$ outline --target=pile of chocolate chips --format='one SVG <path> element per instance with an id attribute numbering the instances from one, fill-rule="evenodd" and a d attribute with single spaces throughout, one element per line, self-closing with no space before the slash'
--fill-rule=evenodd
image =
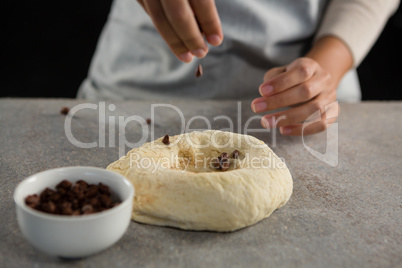
<path id="1" fill-rule="evenodd" d="M 211 164 L 214 169 L 218 170 L 225 171 L 229 169 L 230 162 L 229 161 L 229 157 L 228 153 L 224 152 L 217 158 L 212 159 L 212 163 Z M 239 151 L 237 150 L 236 150 L 232 152 L 231 157 L 235 159 L 237 159 L 239 155 Z"/>
<path id="2" fill-rule="evenodd" d="M 94 213 L 109 209 L 121 203 L 112 200 L 110 190 L 108 186 L 101 183 L 97 184 L 89 184 L 81 179 L 74 184 L 67 180 L 62 180 L 56 187 L 56 191 L 46 187 L 39 196 L 36 194 L 27 196 L 25 199 L 25 204 L 32 208 L 46 213 L 64 215 L 81 215 Z"/>

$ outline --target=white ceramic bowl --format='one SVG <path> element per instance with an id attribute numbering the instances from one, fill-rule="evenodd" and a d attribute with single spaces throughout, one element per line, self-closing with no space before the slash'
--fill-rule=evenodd
<path id="1" fill-rule="evenodd" d="M 134 193 L 134 189 L 131 183 L 121 175 L 104 169 L 91 167 L 64 167 L 45 171 L 31 176 L 22 181 L 16 188 L 14 192 L 14 200 L 16 204 L 17 221 L 22 233 L 30 243 L 38 249 L 51 255 L 68 258 L 81 258 L 101 251 L 109 247 L 118 241 L 123 235 L 127 229 L 131 218 L 132 208 Z M 66 216 L 49 214 L 35 210 L 27 206 L 24 200 L 28 195 L 39 194 L 47 187 L 54 189 L 57 184 L 64 179 L 68 180 L 74 183 L 79 180 L 83 180 L 89 183 L 97 183 L 101 182 L 109 186 L 112 194 L 117 195 L 122 202 L 117 206 L 107 210 L 93 214 L 76 216 Z"/>

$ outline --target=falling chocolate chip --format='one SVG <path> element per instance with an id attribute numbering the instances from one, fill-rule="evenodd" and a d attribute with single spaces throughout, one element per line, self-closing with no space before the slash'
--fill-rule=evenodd
<path id="1" fill-rule="evenodd" d="M 196 78 L 198 78 L 203 75 L 203 69 L 201 65 L 202 64 L 199 64 L 196 70 L 195 74 Z"/>
<path id="2" fill-rule="evenodd" d="M 147 120 L 146 118 L 146 122 L 149 126 L 151 123 L 151 119 L 149 117 Z"/>
<path id="3" fill-rule="evenodd" d="M 67 107 L 62 107 L 62 110 L 61 108 L 60 112 L 62 115 L 67 115 L 69 113 L 70 109 Z"/>
<path id="4" fill-rule="evenodd" d="M 237 150 L 234 150 L 232 153 L 232 158 L 237 159 L 239 157 L 239 153 L 241 153 Z"/>
<path id="5" fill-rule="evenodd" d="M 162 142 L 166 145 L 169 145 L 170 144 L 169 137 L 168 135 L 165 135 L 163 139 L 162 138 Z"/>

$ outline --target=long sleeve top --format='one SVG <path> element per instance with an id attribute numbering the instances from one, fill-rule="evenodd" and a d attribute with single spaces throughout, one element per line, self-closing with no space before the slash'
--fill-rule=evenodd
<path id="1" fill-rule="evenodd" d="M 79 89 L 78 97 L 94 100 L 121 100 L 134 99 L 139 100 L 200 99 L 251 99 L 259 96 L 258 87 L 262 82 L 264 73 L 271 68 L 287 64 L 306 53 L 316 39 L 329 35 L 335 36 L 344 42 L 352 54 L 355 67 L 359 65 L 378 37 L 388 19 L 399 5 L 399 0 L 219 0 L 215 1 L 221 21 L 224 35 L 224 42 L 218 47 L 211 46 L 208 55 L 202 59 L 195 58 L 191 63 L 184 63 L 178 60 L 168 47 L 155 28 L 150 18 L 135 0 L 115 0 L 107 22 L 99 39 L 88 75 Z M 358 99 L 360 90 L 354 69 L 340 84 L 338 91 L 338 100 Z M 197 79 L 194 74 L 199 62 L 204 67 L 204 75 Z"/>

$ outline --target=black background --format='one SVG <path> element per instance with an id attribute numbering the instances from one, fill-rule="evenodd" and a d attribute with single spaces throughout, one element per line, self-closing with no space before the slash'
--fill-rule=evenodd
<path id="1" fill-rule="evenodd" d="M 112 0 L 82 1 L 47 1 L 2 1 L 5 22 L 3 30 L 1 55 L 3 66 L 0 97 L 10 96 L 15 97 L 61 97 L 74 98 L 81 82 L 86 77 L 91 59 L 96 46 L 97 40 L 109 13 Z M 402 58 L 402 10 L 401 5 L 397 12 L 388 22 L 383 32 L 371 51 L 359 67 L 358 71 L 364 100 L 402 100 L 402 68 L 400 67 Z"/>

